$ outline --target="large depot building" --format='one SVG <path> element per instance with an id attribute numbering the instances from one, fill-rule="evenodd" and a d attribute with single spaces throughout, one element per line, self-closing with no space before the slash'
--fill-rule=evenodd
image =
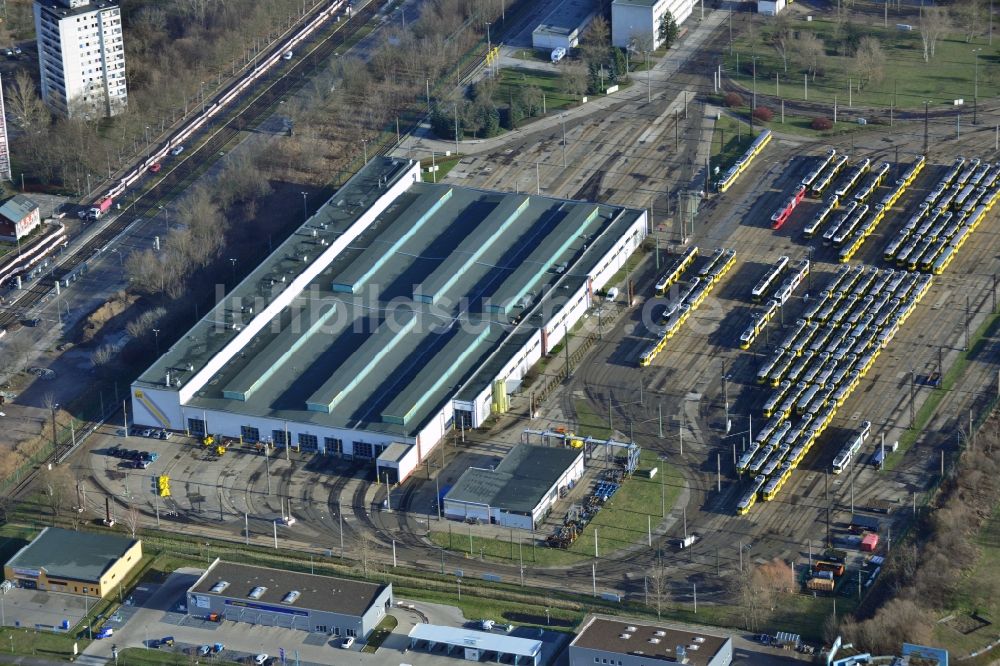
<path id="1" fill-rule="evenodd" d="M 295 446 L 304 450 L 376 460 L 380 479 L 404 480 L 451 427 L 478 427 L 493 412 L 504 410 L 528 369 L 566 336 L 594 303 L 595 295 L 622 266 L 648 233 L 645 210 L 421 182 L 419 164 L 405 159 L 378 158 L 369 163 L 133 383 L 130 391 L 136 424 Z"/>

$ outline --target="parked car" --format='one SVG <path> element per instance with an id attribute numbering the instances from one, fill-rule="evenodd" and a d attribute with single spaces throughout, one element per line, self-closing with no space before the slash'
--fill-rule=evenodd
<path id="1" fill-rule="evenodd" d="M 169 440 L 172 436 L 172 432 L 165 430 L 161 430 L 159 433 L 159 439 L 164 440 Z"/>
<path id="2" fill-rule="evenodd" d="M 159 646 L 173 646 L 175 641 L 173 636 L 166 636 L 159 641 Z"/>
<path id="3" fill-rule="evenodd" d="M 5 55 L 8 57 L 13 57 L 14 53 L 12 49 L 11 48 L 7 48 L 6 50 L 5 48 Z"/>
<path id="4" fill-rule="evenodd" d="M 162 168 L 162 164 L 158 162 L 151 165 L 150 165 L 149 169 L 148 169 L 150 173 L 155 173 L 153 174 L 160 172 Z"/>
<path id="5" fill-rule="evenodd" d="M 14 55 L 20 55 L 22 54 L 22 50 L 18 47 L 16 45 L 13 49 L 14 53 Z"/>
<path id="6" fill-rule="evenodd" d="M 180 155 L 184 150 L 184 146 L 180 145 L 175 147 L 170 151 L 170 155 L 176 156 Z"/>
<path id="7" fill-rule="evenodd" d="M 254 656 L 254 663 L 258 666 L 264 666 L 268 661 L 269 657 L 266 653 L 262 653 Z"/>
<path id="8" fill-rule="evenodd" d="M 111 626 L 103 626 L 98 632 L 95 636 L 95 639 L 102 639 L 107 638 L 113 636 L 114 630 Z"/>
<path id="9" fill-rule="evenodd" d="M 340 647 L 344 649 L 349 649 L 354 645 L 355 641 L 355 637 L 349 636 L 343 639 L 341 643 Z"/>
<path id="10" fill-rule="evenodd" d="M 113 446 L 106 450 L 106 454 L 112 457 L 121 458 L 125 450 L 121 447 L 117 446 Z"/>
<path id="11" fill-rule="evenodd" d="M 141 434 L 142 434 L 143 437 L 150 437 L 153 431 L 154 430 L 148 428 L 143 430 Z"/>
<path id="12" fill-rule="evenodd" d="M 212 645 L 201 645 L 199 649 L 199 655 L 204 656 L 210 654 L 212 650 Z"/>
<path id="13" fill-rule="evenodd" d="M 293 51 L 287 51 L 282 56 L 284 60 L 290 60 L 294 57 Z"/>
<path id="14" fill-rule="evenodd" d="M 212 648 L 212 651 L 217 654 L 223 652 L 221 651 L 225 650 L 225 645 L 222 643 L 215 643 Z"/>

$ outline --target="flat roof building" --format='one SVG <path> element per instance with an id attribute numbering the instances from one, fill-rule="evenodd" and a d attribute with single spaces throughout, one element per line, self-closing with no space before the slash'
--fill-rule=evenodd
<path id="1" fill-rule="evenodd" d="M 540 523 L 549 509 L 559 497 L 559 491 L 572 485 L 582 477 L 584 470 L 583 448 L 561 448 L 517 444 L 494 469 L 468 468 L 444 497 L 443 510 L 446 518 L 464 520 L 474 519 L 482 522 L 523 529 L 532 529 Z"/>
<path id="2" fill-rule="evenodd" d="M 378 158 L 371 161 L 135 381 L 131 392 L 135 423 L 202 434 L 209 433 L 376 461 L 380 477 L 400 482 L 426 458 L 432 448 L 452 426 L 477 427 L 494 411 L 502 411 L 528 369 L 562 339 L 592 305 L 594 292 L 604 286 L 646 236 L 645 211 L 613 206 L 420 182 L 419 164 L 404 159 Z"/>
<path id="3" fill-rule="evenodd" d="M 115 535 L 76 531 L 47 526 L 32 542 L 21 549 L 4 565 L 4 578 L 23 588 L 83 595 L 94 597 L 103 597 L 116 590 L 142 558 L 141 541 Z"/>
<path id="4" fill-rule="evenodd" d="M 664 623 L 646 624 L 624 620 L 593 616 L 586 620 L 569 647 L 569 666 L 589 666 L 609 664 L 616 666 L 655 666 L 664 662 L 684 663 L 690 666 L 730 666 L 733 656 L 733 642 L 731 638 L 668 625 Z"/>
<path id="5" fill-rule="evenodd" d="M 597 14 L 598 4 L 595 0 L 564 0 L 532 31 L 532 44 L 535 49 L 553 49 L 561 47 L 568 50 L 578 45 L 580 37 Z"/>
<path id="6" fill-rule="evenodd" d="M 296 629 L 335 636 L 354 637 L 364 641 L 393 604 L 392 585 L 374 583 L 226 562 L 216 559 L 187 592 L 188 615 L 205 616 L 216 613 L 222 620 Z"/>

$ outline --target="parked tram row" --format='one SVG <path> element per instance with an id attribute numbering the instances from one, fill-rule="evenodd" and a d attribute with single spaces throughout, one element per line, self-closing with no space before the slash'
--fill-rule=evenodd
<path id="1" fill-rule="evenodd" d="M 921 271 L 940 275 L 948 266 L 1000 197 L 1000 163 L 993 165 L 981 162 L 978 158 L 969 160 L 959 157 L 925 198 L 916 211 L 886 247 L 883 256 L 884 260 L 911 271 Z"/>
<path id="2" fill-rule="evenodd" d="M 717 248 L 695 278 L 688 283 L 678 282 L 682 286 L 677 298 L 669 304 L 661 319 L 662 331 L 657 332 L 657 340 L 642 352 L 638 360 L 639 366 L 648 366 L 664 348 L 667 342 L 680 328 L 690 315 L 705 299 L 720 280 L 733 266 L 736 260 L 735 251 L 731 249 Z"/>
<path id="3" fill-rule="evenodd" d="M 758 381 L 776 388 L 765 404 L 764 413 L 769 420 L 737 463 L 737 473 L 753 476 L 753 481 L 736 506 L 738 515 L 746 515 L 758 499 L 769 501 L 776 496 L 797 466 L 829 425 L 839 409 L 855 389 L 931 285 L 932 277 L 928 275 L 909 275 L 901 271 L 845 266 L 839 270 L 831 282 L 757 374 Z"/>
<path id="4" fill-rule="evenodd" d="M 766 129 L 756 137 L 747 150 L 737 161 L 734 165 L 727 170 L 720 180 L 716 183 L 718 192 L 722 193 L 726 192 L 736 181 L 739 176 L 749 167 L 753 160 L 771 140 L 773 135 L 770 130 Z"/>
<path id="5" fill-rule="evenodd" d="M 792 263 L 789 271 L 781 285 L 777 289 L 773 287 L 784 274 L 785 268 L 789 266 L 789 257 L 781 256 L 775 265 L 771 266 L 765 275 L 751 291 L 751 297 L 754 302 L 760 302 L 767 299 L 766 305 L 761 309 L 752 313 L 750 323 L 740 336 L 739 347 L 747 350 L 793 294 L 795 290 L 809 274 L 810 264 L 809 259 L 802 259 Z"/>

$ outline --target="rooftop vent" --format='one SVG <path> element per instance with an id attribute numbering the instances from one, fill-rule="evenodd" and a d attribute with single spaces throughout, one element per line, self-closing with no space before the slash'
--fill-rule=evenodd
<path id="1" fill-rule="evenodd" d="M 229 582 L 222 580 L 224 581 L 219 581 L 213 585 L 210 591 L 217 594 L 222 592 L 229 587 Z"/>
<path id="2" fill-rule="evenodd" d="M 631 638 L 633 634 L 627 633 L 621 633 L 619 637 L 620 639 L 627 640 Z"/>
<path id="3" fill-rule="evenodd" d="M 686 649 L 689 651 L 696 651 L 701 647 L 697 644 L 690 644 L 692 645 L 688 645 Z"/>
<path id="4" fill-rule="evenodd" d="M 647 640 L 651 644 L 659 644 L 660 642 L 660 638 L 653 637 Z"/>
<path id="5" fill-rule="evenodd" d="M 701 644 L 705 642 L 705 638 L 700 636 L 697 636 L 692 639 L 694 643 Z"/>
<path id="6" fill-rule="evenodd" d="M 261 586 L 257 586 L 251 590 L 248 596 L 250 599 L 259 600 L 267 590 L 267 587 Z"/>
<path id="7" fill-rule="evenodd" d="M 631 625 L 626 627 L 625 631 L 628 632 L 633 633 L 638 630 L 636 626 L 631 626 Z"/>
<path id="8" fill-rule="evenodd" d="M 301 596 L 301 592 L 297 590 L 292 590 L 283 597 L 282 602 L 288 604 L 294 604 L 297 599 Z"/>
<path id="9" fill-rule="evenodd" d="M 662 630 L 656 630 L 654 633 L 655 636 L 660 637 L 665 637 L 666 633 L 665 630 L 660 629 Z"/>

